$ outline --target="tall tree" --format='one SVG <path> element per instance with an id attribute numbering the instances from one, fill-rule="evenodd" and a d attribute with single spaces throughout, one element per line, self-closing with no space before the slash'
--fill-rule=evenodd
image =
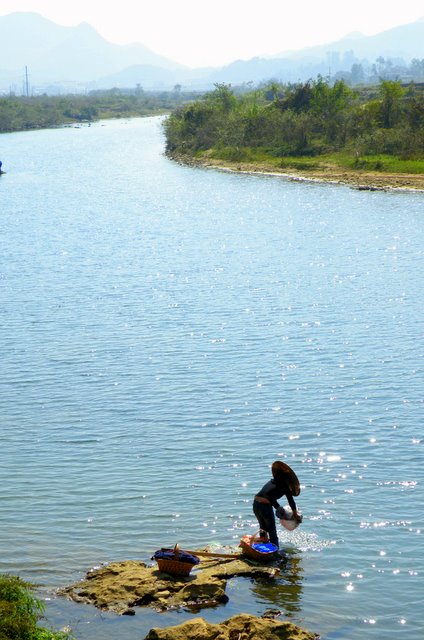
<path id="1" fill-rule="evenodd" d="M 404 94 L 404 91 L 401 85 L 400 81 L 385 80 L 381 80 L 379 90 L 379 94 L 381 102 L 381 117 L 383 128 L 391 128 L 396 125 L 399 120 L 401 111 L 401 100 Z"/>

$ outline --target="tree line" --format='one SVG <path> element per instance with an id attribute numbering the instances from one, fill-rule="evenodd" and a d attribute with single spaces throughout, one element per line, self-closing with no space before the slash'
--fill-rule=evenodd
<path id="1" fill-rule="evenodd" d="M 351 65 L 349 70 L 338 70 L 332 76 L 332 81 L 343 79 L 350 85 L 377 84 L 380 79 L 389 80 L 395 80 L 402 79 L 403 82 L 413 82 L 418 83 L 424 81 L 424 59 L 415 58 L 407 65 L 403 60 L 399 59 L 386 58 L 379 56 L 372 65 L 355 60 Z M 328 54 L 328 62 L 331 66 L 333 62 L 332 56 L 336 56 L 336 64 L 339 56 L 337 52 Z"/>
<path id="2" fill-rule="evenodd" d="M 416 159 L 424 157 L 424 92 L 422 87 L 412 84 L 406 87 L 393 80 L 381 80 L 378 86 L 359 89 L 350 88 L 343 79 L 332 83 L 321 77 L 306 82 L 284 85 L 273 81 L 264 87 L 237 95 L 230 85 L 216 84 L 214 90 L 204 95 L 202 99 L 181 106 L 174 111 L 165 123 L 166 145 L 168 154 L 194 155 L 211 149 L 218 150 L 230 160 L 248 160 L 250 150 L 260 150 L 271 157 L 315 156 L 342 151 L 351 153 L 358 162 L 361 156 L 380 154 L 396 155 L 401 158 Z"/>
<path id="3" fill-rule="evenodd" d="M 141 88 L 133 95 L 129 94 L 118 89 L 92 92 L 86 95 L 47 96 L 47 95 L 23 97 L 11 96 L 0 98 L 0 133 L 33 129 L 50 128 L 77 122 L 90 122 L 101 119 L 144 116 L 166 113 L 185 101 L 195 99 L 196 93 L 184 93 L 176 87 L 173 91 L 144 92 Z"/>

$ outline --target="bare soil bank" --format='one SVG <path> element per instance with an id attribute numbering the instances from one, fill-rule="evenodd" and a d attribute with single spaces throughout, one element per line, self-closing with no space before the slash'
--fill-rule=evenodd
<path id="1" fill-rule="evenodd" d="M 229 171 L 253 174 L 256 173 L 279 176 L 294 180 L 314 181 L 348 185 L 354 188 L 362 190 L 391 190 L 424 191 L 424 174 L 399 174 L 381 172 L 355 171 L 346 169 L 332 165 L 326 165 L 318 169 L 310 169 L 303 171 L 289 168 L 281 169 L 265 162 L 258 163 L 238 162 L 233 163 L 208 157 L 196 158 L 178 155 L 172 156 L 174 160 L 186 164 Z"/>

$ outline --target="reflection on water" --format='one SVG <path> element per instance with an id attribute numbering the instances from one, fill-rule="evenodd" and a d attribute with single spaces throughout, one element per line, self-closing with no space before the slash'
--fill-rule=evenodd
<path id="1" fill-rule="evenodd" d="M 258 602 L 262 603 L 267 606 L 271 605 L 284 613 L 287 617 L 298 619 L 302 609 L 302 583 L 303 577 L 302 558 L 299 552 L 294 549 L 287 549 L 284 555 L 277 564 L 281 574 L 275 578 L 275 581 L 263 580 L 259 580 L 255 581 L 252 587 L 252 592 L 256 597 Z"/>

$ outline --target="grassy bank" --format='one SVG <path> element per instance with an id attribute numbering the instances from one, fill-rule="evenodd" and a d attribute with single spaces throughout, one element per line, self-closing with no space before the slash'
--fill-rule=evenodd
<path id="1" fill-rule="evenodd" d="M 346 184 L 363 189 L 381 189 L 424 190 L 424 160 L 406 160 L 385 155 L 379 155 L 355 158 L 345 153 L 334 153 L 311 158 L 307 156 L 276 158 L 262 151 L 246 149 L 236 153 L 232 149 L 199 151 L 192 155 L 170 154 L 175 160 L 183 163 L 228 170 L 239 172 L 272 174 L 285 176 L 290 178 Z"/>
<path id="2" fill-rule="evenodd" d="M 356 171 L 354 172 L 368 171 L 384 173 L 391 173 L 424 175 L 424 159 L 403 159 L 385 154 L 380 154 L 354 157 L 350 154 L 343 152 L 323 154 L 319 156 L 287 156 L 280 159 L 265 151 L 248 148 L 235 150 L 231 148 L 227 149 L 217 149 L 207 152 L 199 152 L 195 155 L 199 158 L 222 161 L 234 164 L 241 162 L 260 165 L 266 165 L 277 170 L 292 170 L 308 172 L 325 169 L 330 166 L 343 170 Z"/>

